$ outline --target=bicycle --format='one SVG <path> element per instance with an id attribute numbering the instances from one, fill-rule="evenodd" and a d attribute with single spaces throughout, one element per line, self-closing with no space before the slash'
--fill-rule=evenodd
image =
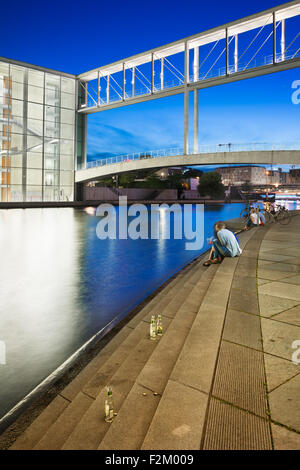
<path id="1" fill-rule="evenodd" d="M 265 211 L 264 213 L 266 221 L 266 223 L 274 223 L 278 222 L 282 225 L 288 225 L 291 221 L 291 216 L 288 210 L 283 206 L 276 206 L 279 207 L 279 208 L 277 212 L 269 211 Z"/>

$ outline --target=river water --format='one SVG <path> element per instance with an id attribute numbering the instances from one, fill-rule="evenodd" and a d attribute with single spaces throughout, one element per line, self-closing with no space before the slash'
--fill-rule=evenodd
<path id="1" fill-rule="evenodd" d="M 92 208 L 81 209 L 67 208 L 46 208 L 42 209 L 13 209 L 0 211 L 0 351 L 5 343 L 6 351 L 5 365 L 0 363 L 0 418 L 52 373 L 99 331 L 103 334 L 160 285 L 193 259 L 208 248 L 206 244 L 199 251 L 186 251 L 184 240 L 99 240 L 96 234 L 96 227 L 99 220 Z M 243 204 L 207 205 L 205 209 L 204 239 L 210 236 L 213 224 L 218 220 L 224 220 L 237 217 L 242 209 Z"/>

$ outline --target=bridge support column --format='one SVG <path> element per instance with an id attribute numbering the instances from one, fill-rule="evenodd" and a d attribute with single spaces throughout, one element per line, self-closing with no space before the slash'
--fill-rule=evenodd
<path id="1" fill-rule="evenodd" d="M 194 154 L 197 154 L 199 150 L 199 90 L 195 89 L 194 92 Z"/>
<path id="2" fill-rule="evenodd" d="M 234 60 L 235 72 L 238 72 L 238 35 L 235 35 L 235 43 Z"/>
<path id="3" fill-rule="evenodd" d="M 188 143 L 189 139 L 189 93 L 188 89 L 185 89 L 184 96 L 184 155 L 187 155 L 189 151 L 189 147 Z"/>
<path id="4" fill-rule="evenodd" d="M 282 23 L 281 26 L 282 30 L 281 28 L 281 61 L 284 61 L 285 59 L 285 20 L 283 19 L 281 23 Z"/>

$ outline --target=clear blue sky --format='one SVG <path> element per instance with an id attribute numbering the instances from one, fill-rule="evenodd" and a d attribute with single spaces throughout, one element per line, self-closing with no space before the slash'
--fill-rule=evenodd
<path id="1" fill-rule="evenodd" d="M 1 36 L 0 55 L 6 57 L 76 74 L 167 43 L 283 3 L 275 0 L 247 0 L 241 3 L 234 0 L 208 2 L 200 1 L 189 4 L 181 0 L 123 1 L 116 0 L 112 2 L 91 0 L 87 2 L 64 0 L 57 1 L 17 0 L 13 2 L 1 2 Z M 294 80 L 300 80 L 300 70 L 296 69 L 291 71 L 200 91 L 200 143 L 247 142 L 289 142 L 299 140 L 300 107 L 291 103 L 291 85 Z M 88 119 L 89 144 L 88 151 L 91 156 L 107 152 L 124 153 L 183 144 L 183 95 L 167 98 L 94 115 Z"/>

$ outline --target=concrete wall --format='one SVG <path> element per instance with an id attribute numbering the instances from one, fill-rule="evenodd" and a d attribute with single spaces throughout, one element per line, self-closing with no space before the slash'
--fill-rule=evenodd
<path id="1" fill-rule="evenodd" d="M 149 200 L 177 200 L 177 190 L 169 189 L 161 190 L 138 188 L 132 188 L 114 189 L 106 187 L 84 187 L 84 201 L 117 201 L 119 198 L 119 196 L 127 196 L 128 200 L 138 201 Z"/>

